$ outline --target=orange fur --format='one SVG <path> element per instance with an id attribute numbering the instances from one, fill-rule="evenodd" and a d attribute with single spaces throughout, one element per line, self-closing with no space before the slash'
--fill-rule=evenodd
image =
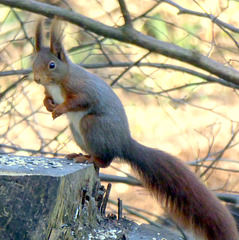
<path id="1" fill-rule="evenodd" d="M 235 222 L 228 210 L 200 181 L 183 163 L 174 157 L 162 151 L 148 148 L 138 143 L 133 140 L 130 148 L 130 152 L 125 155 L 131 165 L 139 174 L 145 184 L 159 201 L 163 203 L 166 210 L 171 217 L 183 227 L 187 229 L 192 230 L 198 235 L 208 240 L 238 240 L 238 234 Z"/>

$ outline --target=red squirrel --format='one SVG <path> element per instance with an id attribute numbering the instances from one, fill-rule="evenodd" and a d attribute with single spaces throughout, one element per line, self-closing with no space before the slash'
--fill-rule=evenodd
<path id="1" fill-rule="evenodd" d="M 53 120 L 65 113 L 69 120 L 71 131 L 76 142 L 83 151 L 89 154 L 88 162 L 93 163 L 98 167 L 108 167 L 114 158 L 120 158 L 132 166 L 133 169 L 137 171 L 143 183 L 150 191 L 163 205 L 167 213 L 180 225 L 186 229 L 193 231 L 197 238 L 208 240 L 239 240 L 238 232 L 233 218 L 226 207 L 200 181 L 193 172 L 188 169 L 183 162 L 163 151 L 143 146 L 132 138 L 130 132 L 127 117 L 123 106 L 120 100 L 108 84 L 97 76 L 87 71 L 83 68 L 71 62 L 66 53 L 62 44 L 63 32 L 58 20 L 54 19 L 51 26 L 50 35 L 50 48 L 43 46 L 42 41 L 43 36 L 42 31 L 42 21 L 38 22 L 36 30 L 36 41 L 35 46 L 37 55 L 33 64 L 33 70 L 35 82 L 45 87 L 45 95 L 44 104 L 48 111 L 52 113 Z M 70 154 L 67 158 L 74 158 L 76 162 L 83 162 L 87 159 L 82 154 Z"/>

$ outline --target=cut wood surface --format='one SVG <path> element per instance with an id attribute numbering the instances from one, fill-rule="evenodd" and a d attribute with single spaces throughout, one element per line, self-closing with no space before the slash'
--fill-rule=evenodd
<path id="1" fill-rule="evenodd" d="M 64 159 L 52 159 L 40 157 L 25 157 L 0 155 L 0 220 L 0 238 L 5 240 L 12 239 L 48 239 L 54 229 L 57 229 L 73 223 L 76 212 L 81 203 L 82 193 L 82 188 L 87 188 L 88 195 L 93 193 L 92 192 L 97 179 L 92 165 L 87 165 L 77 164 Z"/>

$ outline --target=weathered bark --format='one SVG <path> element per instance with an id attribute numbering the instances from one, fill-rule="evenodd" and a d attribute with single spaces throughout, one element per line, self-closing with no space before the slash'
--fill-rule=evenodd
<path id="1" fill-rule="evenodd" d="M 38 157 L 16 157 L 0 156 L 0 239 L 8 240 L 9 239 L 48 239 L 54 231 L 55 236 L 57 231 L 67 225 L 71 226 L 74 222 L 76 213 L 81 205 L 82 201 L 82 190 L 87 188 L 87 195 L 92 196 L 97 179 L 93 165 L 84 165 L 72 163 L 66 160 L 60 159 L 50 159 Z M 50 239 L 59 239 L 51 237 Z"/>

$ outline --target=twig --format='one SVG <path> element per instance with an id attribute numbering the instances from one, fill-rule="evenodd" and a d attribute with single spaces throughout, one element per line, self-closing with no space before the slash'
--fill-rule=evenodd
<path id="1" fill-rule="evenodd" d="M 216 167 L 208 165 L 198 164 L 194 163 L 196 164 L 189 164 L 192 166 L 203 167 L 207 169 L 202 173 L 200 177 L 204 175 L 204 172 L 208 172 L 207 171 L 212 169 L 215 170 L 230 172 L 239 173 L 239 170 L 232 169 L 228 169 Z M 212 162 L 215 164 L 218 160 L 216 159 Z"/>
<path id="2" fill-rule="evenodd" d="M 101 206 L 103 201 L 104 195 L 106 191 L 104 186 L 101 186 L 98 191 L 98 195 L 97 202 L 97 204 L 98 202 L 97 207 L 99 211 L 101 210 Z"/>
<path id="3" fill-rule="evenodd" d="M 109 197 L 112 185 L 110 182 L 107 186 L 106 192 L 105 194 L 101 208 L 101 215 L 104 216 L 105 216 L 106 208 L 107 204 L 109 200 Z"/>
<path id="4" fill-rule="evenodd" d="M 199 159 L 192 161 L 186 163 L 193 166 L 196 164 L 199 164 L 200 162 L 213 161 L 215 160 L 212 158 L 206 158 L 208 159 L 203 158 L 201 159 Z M 239 161 L 237 160 L 227 159 L 221 158 L 220 161 L 223 162 L 231 163 L 235 163 L 239 164 Z M 218 155 L 218 152 L 214 153 L 211 153 L 209 157 L 211 157 L 213 155 Z M 229 146 L 232 147 L 232 146 L 233 145 Z M 222 151 L 221 149 L 220 152 Z"/>
<path id="5" fill-rule="evenodd" d="M 221 84 L 225 86 L 237 89 L 239 89 L 239 85 L 234 84 L 227 81 L 221 78 L 217 78 L 209 75 L 207 75 L 191 69 L 175 65 L 169 64 L 159 63 L 139 62 L 137 64 L 134 62 L 110 62 L 108 63 L 98 63 L 84 64 L 80 64 L 80 67 L 81 66 L 88 69 L 109 68 L 122 67 L 128 67 L 132 66 L 141 67 L 149 67 L 163 69 L 168 69 L 186 73 L 206 80 L 210 82 L 213 82 Z M 0 78 L 3 77 L 7 76 L 20 75 L 27 75 L 31 73 L 32 69 L 25 69 L 21 70 L 16 70 L 0 72 Z"/>
<path id="6" fill-rule="evenodd" d="M 160 4 L 162 3 L 160 2 L 157 3 L 147 10 L 145 10 L 147 11 L 142 14 L 138 16 L 131 20 L 133 21 L 133 22 L 146 16 L 152 11 Z"/>
<path id="7" fill-rule="evenodd" d="M 27 40 L 32 46 L 34 49 L 34 43 L 33 45 L 32 39 L 29 38 L 26 31 L 24 24 L 21 19 L 17 12 L 13 9 L 14 10 L 12 10 L 15 16 L 19 22 L 21 26 L 21 28 Z"/>
<path id="8" fill-rule="evenodd" d="M 233 134 L 226 146 L 224 147 L 224 151 L 221 151 L 215 159 L 215 160 L 211 162 L 211 163 L 207 168 L 200 176 L 201 177 L 203 177 L 211 168 L 212 170 L 213 165 L 221 158 L 227 149 L 228 149 L 235 138 L 239 131 L 239 125 L 236 130 Z M 232 169 L 231 171 L 233 171 Z"/>
<path id="9" fill-rule="evenodd" d="M 118 200 L 118 220 L 122 219 L 122 218 L 123 213 L 122 215 L 123 210 L 122 201 L 119 197 Z"/>
<path id="10" fill-rule="evenodd" d="M 128 11 L 126 4 L 124 0 L 118 0 L 121 10 L 125 23 L 125 26 L 132 28 L 133 28 L 131 17 L 129 12 Z"/>
<path id="11" fill-rule="evenodd" d="M 4 71 L 0 72 L 0 77 L 10 76 L 19 75 L 27 75 L 31 73 L 32 73 L 32 69 L 23 69 L 21 70 L 16 70 Z"/>
<path id="12" fill-rule="evenodd" d="M 137 66 L 137 64 L 138 64 L 151 53 L 149 52 L 147 53 L 140 58 L 140 59 L 135 62 L 134 62 L 127 68 L 114 80 L 112 82 L 110 85 L 111 87 L 115 85 L 120 79 L 120 77 L 121 79 L 123 75 L 129 71 L 132 67 Z"/>
<path id="13" fill-rule="evenodd" d="M 21 78 L 17 81 L 12 84 L 6 89 L 1 93 L 0 94 L 0 100 L 11 90 L 17 87 L 17 85 L 24 81 L 24 80 L 28 79 L 28 76 L 25 76 Z"/>
<path id="14" fill-rule="evenodd" d="M 125 28 L 119 27 L 117 28 L 111 27 L 99 22 L 72 11 L 48 4 L 31 0 L 26 1 L 18 0 L 0 0 L 0 3 L 7 5 L 11 7 L 15 7 L 50 17 L 57 16 L 63 19 L 79 26 L 87 30 L 91 31 L 108 38 L 112 38 L 123 42 L 130 43 L 148 50 L 152 52 L 159 53 L 165 56 L 189 63 L 190 64 L 198 67 L 218 76 L 219 77 L 225 79 L 225 80 L 235 84 L 239 84 L 239 75 L 238 71 L 237 71 L 200 54 L 200 53 L 183 48 L 171 43 L 161 41 L 151 37 L 143 34 L 137 31 L 130 28 Z"/>
<path id="15" fill-rule="evenodd" d="M 184 237 L 184 239 L 187 239 L 186 236 L 183 231 L 176 223 L 171 220 L 170 221 L 160 216 L 146 211 L 142 209 L 137 208 L 126 205 L 122 205 L 123 209 L 127 211 L 127 212 L 140 218 L 146 221 L 152 225 L 157 227 L 159 228 L 168 229 L 163 224 L 153 221 L 144 215 L 138 212 L 142 212 L 151 215 L 149 216 L 154 216 L 161 220 L 164 223 L 176 226 L 177 228 L 181 233 Z M 109 202 L 115 205 L 117 205 L 117 203 L 113 200 L 110 199 Z"/>
<path id="16" fill-rule="evenodd" d="M 138 180 L 136 178 L 128 177 L 124 177 L 113 175 L 100 173 L 99 176 L 101 180 L 101 181 L 112 182 L 123 183 L 133 186 L 142 186 L 142 183 Z"/>
<path id="17" fill-rule="evenodd" d="M 198 12 L 187 9 L 174 2 L 170 0 L 161 0 L 164 2 L 169 4 L 170 5 L 175 7 L 179 10 L 178 15 L 185 14 L 195 15 L 195 16 L 208 18 L 213 22 L 219 26 L 221 26 L 228 29 L 233 32 L 238 33 L 239 33 L 239 28 L 234 27 L 234 26 L 224 22 L 220 20 L 212 14 Z"/>
<path id="18" fill-rule="evenodd" d="M 6 144 L 0 144 L 0 148 L 13 149 L 11 150 L 19 151 L 23 151 L 35 154 L 42 154 L 44 155 L 49 154 L 54 155 L 52 152 L 44 151 L 35 150 L 33 149 L 23 148 L 15 146 L 11 146 Z M 61 154 L 57 153 L 56 155 L 55 153 L 55 156 L 65 156 L 65 154 Z"/>

